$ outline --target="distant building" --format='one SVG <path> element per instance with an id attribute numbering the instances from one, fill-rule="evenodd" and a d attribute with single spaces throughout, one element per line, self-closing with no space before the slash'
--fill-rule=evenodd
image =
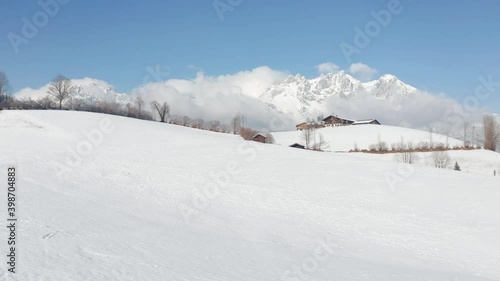
<path id="1" fill-rule="evenodd" d="M 345 126 L 350 125 L 357 125 L 374 124 L 378 125 L 382 124 L 375 119 L 357 120 L 353 120 L 339 117 L 333 114 L 323 119 L 320 123 L 310 122 L 312 123 L 303 122 L 296 125 L 296 130 L 300 131 L 308 129 L 315 129 L 327 127 Z"/>
<path id="2" fill-rule="evenodd" d="M 353 120 L 341 118 L 335 115 L 330 115 L 322 120 L 326 128 L 327 127 L 340 126 L 349 125 L 353 124 L 355 121 Z"/>
<path id="3" fill-rule="evenodd" d="M 293 143 L 295 144 L 290 145 L 290 147 L 294 148 L 305 149 L 305 146 L 297 143 Z"/>
<path id="4" fill-rule="evenodd" d="M 296 130 L 300 130 L 298 131 L 304 130 L 308 128 L 309 124 L 305 122 L 303 122 L 297 125 L 296 126 Z"/>
<path id="5" fill-rule="evenodd" d="M 362 125 L 371 124 L 382 125 L 375 119 L 369 119 L 365 120 L 358 120 L 352 123 L 352 125 Z"/>
<path id="6" fill-rule="evenodd" d="M 264 143 L 266 142 L 266 137 L 263 135 L 259 133 L 254 136 L 252 138 L 253 141 Z"/>

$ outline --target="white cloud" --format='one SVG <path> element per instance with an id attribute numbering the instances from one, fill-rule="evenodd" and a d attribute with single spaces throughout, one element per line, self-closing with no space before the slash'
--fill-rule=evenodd
<path id="1" fill-rule="evenodd" d="M 329 62 L 325 62 L 316 66 L 316 68 L 319 74 L 337 73 L 340 69 L 338 66 L 333 63 Z"/>
<path id="2" fill-rule="evenodd" d="M 20 90 L 14 94 L 17 98 L 22 98 L 20 99 L 26 98 L 39 99 L 44 97 L 47 96 L 48 92 L 49 84 L 43 86 L 38 89 L 29 88 L 24 88 Z"/>
<path id="3" fill-rule="evenodd" d="M 426 130 L 432 127 L 434 131 L 443 134 L 448 133 L 452 136 L 460 138 L 463 128 L 463 118 L 465 117 L 468 122 L 477 124 L 481 122 L 482 116 L 487 112 L 486 108 L 477 108 L 476 110 L 467 112 L 463 115 L 464 107 L 459 102 L 442 94 L 435 95 L 425 92 L 419 92 L 413 95 L 401 96 L 391 100 L 379 99 L 369 95 L 351 99 L 346 99 L 336 96 L 329 97 L 326 102 L 326 114 L 330 114 L 334 112 L 340 116 L 355 119 L 368 119 L 375 118 L 383 124 L 397 126 Z"/>
<path id="4" fill-rule="evenodd" d="M 81 86 L 85 87 L 85 94 L 91 95 L 97 98 L 105 99 L 112 98 L 111 93 L 114 93 L 113 88 L 110 84 L 104 81 L 92 78 L 84 78 L 82 79 L 72 79 L 71 81 L 73 86 Z M 18 98 L 27 98 L 38 99 L 43 98 L 48 95 L 48 90 L 51 83 L 47 83 L 47 84 L 37 89 L 29 88 L 24 88 L 14 94 Z"/>
<path id="5" fill-rule="evenodd" d="M 374 76 L 378 73 L 378 70 L 372 68 L 365 64 L 361 63 L 353 63 L 349 68 L 349 72 L 356 78 L 363 82 L 373 80 Z"/>
<path id="6" fill-rule="evenodd" d="M 164 81 L 147 83 L 135 89 L 128 95 L 123 95 L 119 98 L 126 101 L 132 101 L 136 95 L 141 95 L 147 104 L 154 100 L 161 102 L 166 101 L 170 104 L 172 114 L 186 115 L 192 118 L 202 118 L 206 120 L 219 120 L 226 123 L 238 112 L 247 116 L 247 125 L 257 129 L 268 129 L 283 130 L 292 128 L 295 121 L 291 118 L 279 113 L 257 98 L 269 87 L 281 81 L 287 77 L 289 73 L 270 69 L 269 67 L 263 66 L 247 71 L 242 71 L 234 74 L 215 76 L 207 76 L 202 72 L 198 72 L 194 79 L 172 79 Z M 112 86 L 101 80 L 90 78 L 73 79 L 71 84 L 85 86 L 84 94 L 106 100 L 113 97 L 115 93 Z M 19 98 L 30 98 L 37 99 L 45 97 L 50 83 L 37 89 L 27 88 L 18 91 L 15 95 Z"/>
<path id="7" fill-rule="evenodd" d="M 277 112 L 266 104 L 259 98 L 270 86 L 280 82 L 287 77 L 290 73 L 274 70 L 265 66 L 228 75 L 208 76 L 199 71 L 194 79 L 170 79 L 165 81 L 148 83 L 135 89 L 129 94 L 120 95 L 120 99 L 125 101 L 131 100 L 137 95 L 142 95 L 148 105 L 153 99 L 161 102 L 166 101 L 170 104 L 172 114 L 181 115 L 187 115 L 193 118 L 202 118 L 206 120 L 219 120 L 226 123 L 237 113 L 241 113 L 247 116 L 247 125 L 258 129 L 289 130 L 293 129 L 296 122 L 303 121 L 299 114 L 295 111 L 297 117 L 293 119 L 294 113 L 284 114 Z M 444 95 L 437 95 L 421 92 L 415 95 L 399 96 L 392 100 L 386 100 L 378 99 L 370 95 L 360 95 L 350 99 L 333 96 L 327 98 L 326 103 L 317 109 L 325 111 L 316 113 L 331 114 L 332 112 L 354 119 L 376 118 L 384 124 L 422 129 L 427 129 L 430 125 L 443 131 L 460 132 L 463 122 L 459 114 L 445 115 L 452 110 L 456 112 L 463 112 L 464 108 L 459 102 Z M 90 78 L 72 80 L 73 84 L 85 86 L 85 94 L 91 95 L 103 99 L 111 98 L 115 92 L 110 84 L 101 80 Z M 49 83 L 37 89 L 27 88 L 18 91 L 15 95 L 20 98 L 41 98 L 46 97 Z M 350 71 L 359 74 L 374 75 L 374 69 L 359 63 L 351 65 Z M 486 111 L 482 107 L 472 112 L 466 112 L 467 121 L 472 123 L 479 122 Z"/>
<path id="8" fill-rule="evenodd" d="M 248 119 L 248 125 L 260 129 L 268 128 L 277 129 L 289 129 L 294 121 L 287 117 L 279 114 L 258 98 L 268 87 L 285 79 L 289 74 L 285 72 L 273 70 L 268 67 L 264 66 L 248 71 L 242 71 L 234 74 L 215 76 L 207 76 L 202 72 L 198 72 L 196 78 L 190 80 L 180 79 L 171 79 L 163 82 L 151 83 L 138 87 L 132 91 L 132 95 L 142 95 L 147 102 L 155 100 L 169 102 L 172 114 L 187 115 L 193 118 L 202 118 L 206 120 L 219 120 L 227 123 L 235 114 L 240 113 L 246 115 Z"/>

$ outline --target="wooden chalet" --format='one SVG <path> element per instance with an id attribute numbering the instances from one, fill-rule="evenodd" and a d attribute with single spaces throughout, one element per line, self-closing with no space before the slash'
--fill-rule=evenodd
<path id="1" fill-rule="evenodd" d="M 354 123 L 355 121 L 353 120 L 341 118 L 335 115 L 330 115 L 322 120 L 325 126 L 326 127 L 339 126 L 350 125 Z"/>

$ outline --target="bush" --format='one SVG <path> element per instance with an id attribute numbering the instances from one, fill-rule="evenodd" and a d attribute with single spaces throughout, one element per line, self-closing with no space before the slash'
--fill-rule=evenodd
<path id="1" fill-rule="evenodd" d="M 268 132 L 266 133 L 265 134 L 266 140 L 265 142 L 270 144 L 274 144 L 275 142 L 274 136 L 269 132 Z"/>
<path id="2" fill-rule="evenodd" d="M 431 159 L 433 160 L 435 167 L 440 168 L 446 168 L 449 166 L 450 158 L 448 152 L 444 151 L 433 151 L 431 155 Z"/>
<path id="3" fill-rule="evenodd" d="M 241 128 L 239 132 L 240 136 L 245 140 L 251 140 L 257 133 L 256 131 L 250 128 Z"/>

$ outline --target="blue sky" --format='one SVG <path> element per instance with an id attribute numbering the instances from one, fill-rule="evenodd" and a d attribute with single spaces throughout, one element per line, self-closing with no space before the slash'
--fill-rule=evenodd
<path id="1" fill-rule="evenodd" d="M 342 42 L 354 45 L 355 26 L 364 30 L 367 23 L 374 20 L 371 11 L 387 10 L 389 1 L 287 1 L 253 0 L 219 0 L 223 3 L 238 3 L 220 18 L 211 0 L 141 1 L 72 1 L 59 7 L 59 11 L 25 44 L 19 44 L 19 53 L 15 53 L 7 35 L 12 32 L 22 36 L 23 16 L 33 22 L 33 16 L 42 9 L 37 1 L 6 0 L 0 2 L 0 69 L 6 72 L 15 90 L 27 87 L 37 88 L 48 83 L 56 74 L 60 73 L 72 78 L 92 77 L 106 81 L 122 92 L 129 92 L 143 82 L 148 66 L 160 65 L 170 67 L 170 78 L 193 78 L 201 68 L 206 75 L 224 75 L 265 65 L 273 69 L 298 73 L 311 77 L 317 75 L 316 65 L 329 61 L 347 70 L 351 63 L 360 62 L 378 70 L 378 74 L 391 73 L 410 85 L 435 93 L 443 92 L 460 101 L 473 94 L 481 76 L 500 82 L 500 1 L 399 1 L 403 11 L 393 15 L 389 24 L 372 37 L 370 43 L 348 61 L 339 47 Z M 500 113 L 500 84 L 496 92 L 482 104 Z"/>

